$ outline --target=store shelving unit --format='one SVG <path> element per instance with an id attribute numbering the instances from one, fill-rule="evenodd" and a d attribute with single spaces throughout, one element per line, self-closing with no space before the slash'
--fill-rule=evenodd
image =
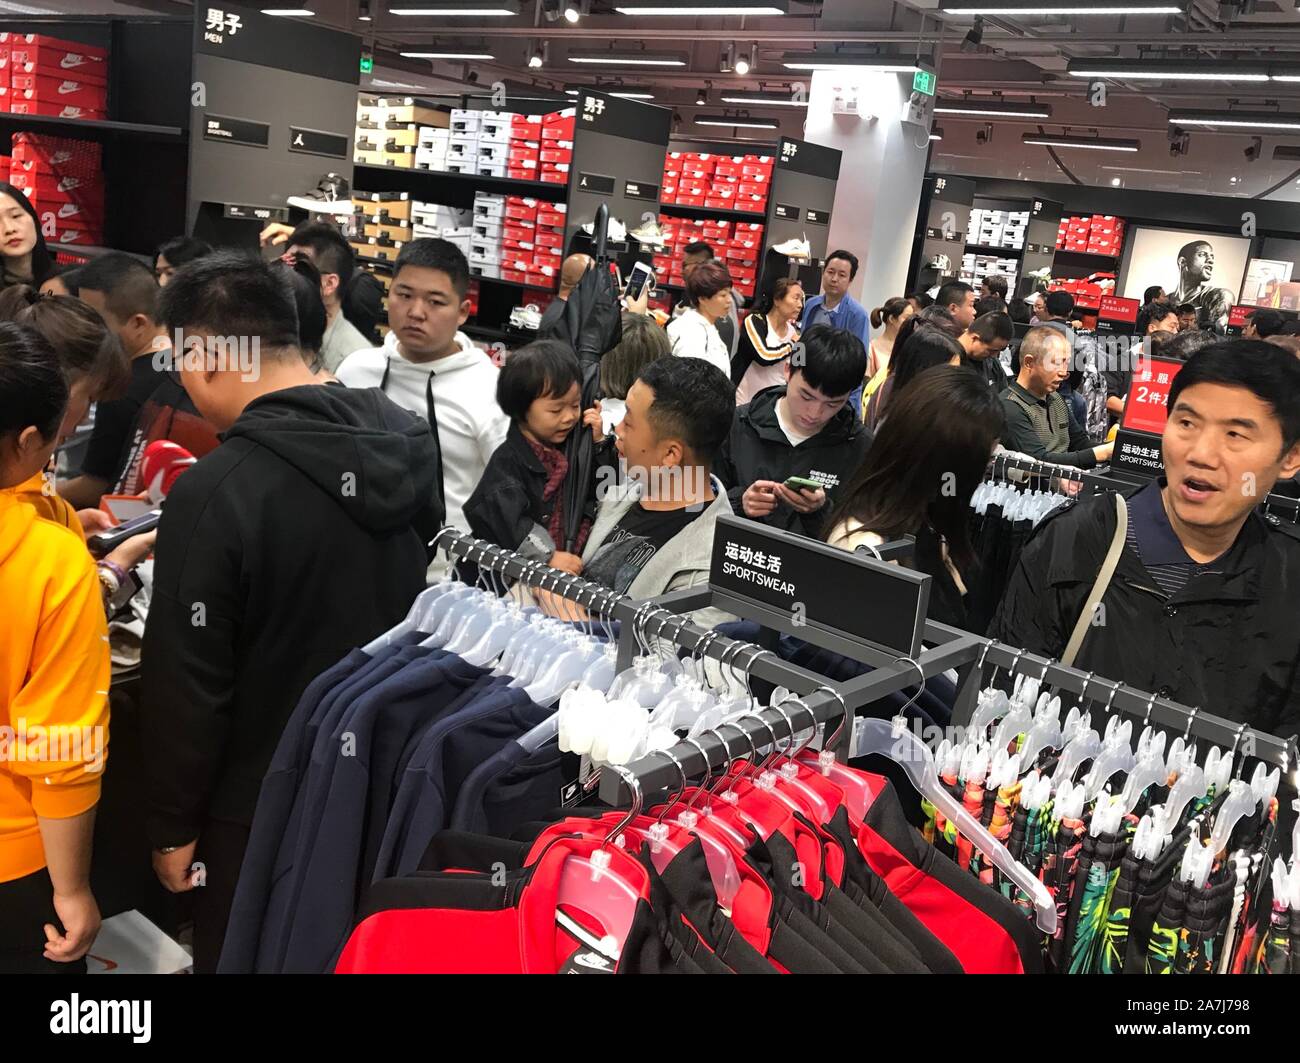
<path id="1" fill-rule="evenodd" d="M 559 202 L 567 200 L 567 185 L 538 181 L 531 181 L 429 170 L 365 164 L 354 164 L 355 183 L 360 191 L 382 191 L 405 192 L 452 206 L 471 205 L 476 191 L 525 196 Z M 385 188 L 371 187 L 381 181 Z"/>

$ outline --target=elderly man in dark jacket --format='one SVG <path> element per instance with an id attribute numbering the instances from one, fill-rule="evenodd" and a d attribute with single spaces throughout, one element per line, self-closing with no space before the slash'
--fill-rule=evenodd
<path id="1" fill-rule="evenodd" d="M 1117 567 L 1096 608 L 1083 615 L 1108 550 L 1117 539 L 1120 507 L 1112 494 L 1089 499 L 1044 522 L 1026 547 L 988 634 L 1001 641 L 1052 657 L 1062 657 L 1076 628 L 1085 634 L 1072 662 L 1075 666 L 1283 737 L 1300 731 L 1300 527 L 1258 513 L 1255 507 L 1278 479 L 1300 471 L 1300 361 L 1259 341 L 1224 341 L 1195 353 L 1173 380 L 1163 441 L 1164 477 L 1126 496 L 1127 527 Z"/>

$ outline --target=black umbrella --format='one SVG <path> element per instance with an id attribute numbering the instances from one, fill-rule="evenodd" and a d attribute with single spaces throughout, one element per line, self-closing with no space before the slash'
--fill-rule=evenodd
<path id="1" fill-rule="evenodd" d="M 588 409 L 598 396 L 599 359 L 621 339 L 621 313 L 618 290 L 610 270 L 606 247 L 608 208 L 603 202 L 597 211 L 594 225 L 595 253 L 593 262 L 567 299 L 565 313 L 548 335 L 568 342 L 576 352 L 583 370 L 582 407 Z M 589 431 L 581 425 L 570 434 L 565 451 L 569 464 L 564 490 L 565 552 L 573 552 L 583 521 L 594 513 L 594 485 L 595 471 L 594 442 Z"/>

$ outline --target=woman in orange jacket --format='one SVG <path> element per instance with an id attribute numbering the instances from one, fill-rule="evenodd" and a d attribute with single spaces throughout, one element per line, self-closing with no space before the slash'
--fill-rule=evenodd
<path id="1" fill-rule="evenodd" d="M 69 398 L 68 385 L 51 344 L 30 327 L 0 322 L 0 602 L 4 602 L 4 636 L 0 643 L 0 971 L 29 973 L 84 970 L 84 958 L 100 926 L 99 912 L 89 884 L 93 822 L 107 750 L 109 657 L 105 618 L 94 564 L 77 532 L 39 516 L 36 509 L 5 489 L 26 482 L 49 462 Z"/>

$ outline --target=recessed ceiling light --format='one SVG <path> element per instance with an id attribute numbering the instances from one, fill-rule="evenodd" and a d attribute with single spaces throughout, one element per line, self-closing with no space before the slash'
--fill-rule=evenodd
<path id="1" fill-rule="evenodd" d="M 1064 15 L 1104 15 L 1183 14 L 1185 3 L 1162 3 L 1157 0 L 1101 0 L 1096 4 L 1081 3 L 1077 0 L 992 0 L 941 0 L 939 10 L 944 14 L 973 16 L 978 15 L 1045 16 Z"/>
<path id="2" fill-rule="evenodd" d="M 1009 103 L 987 100 L 966 99 L 968 100 L 936 100 L 933 109 L 934 113 L 939 114 L 1017 118 L 1036 118 L 1043 119 L 1052 117 L 1050 105 L 1031 103 Z"/>
<path id="3" fill-rule="evenodd" d="M 802 70 L 831 70 L 849 67 L 859 67 L 882 72 L 911 73 L 929 68 L 923 60 L 910 59 L 906 57 L 873 55 L 867 56 L 829 52 L 819 53 L 787 53 L 782 60 L 784 68 Z"/>
<path id="4" fill-rule="evenodd" d="M 484 60 L 491 60 L 496 57 L 491 53 L 450 50 L 445 51 L 403 51 L 399 53 L 402 57 L 411 58 L 444 59 Z"/>
<path id="5" fill-rule="evenodd" d="M 1110 182 L 1112 187 L 1119 187 L 1122 182 L 1120 177 L 1113 177 Z"/>
<path id="6" fill-rule="evenodd" d="M 699 115 L 694 118 L 694 124 L 702 126 L 715 126 L 741 128 L 776 129 L 780 127 L 780 123 L 775 119 L 748 116 L 744 117 L 721 115 Z"/>
<path id="7" fill-rule="evenodd" d="M 720 97 L 722 102 L 743 105 L 777 106 L 808 107 L 807 99 L 796 99 L 791 95 L 777 95 L 758 93 L 729 93 Z"/>
<path id="8" fill-rule="evenodd" d="M 1135 152 L 1140 149 L 1140 141 L 1135 139 L 1113 138 L 1095 138 L 1060 135 L 1031 133 L 1022 135 L 1022 143 L 1029 145 L 1036 145 L 1093 150 Z"/>
<path id="9" fill-rule="evenodd" d="M 420 6 L 400 7 L 389 7 L 389 14 L 401 16 L 484 17 L 511 17 L 520 14 L 520 6 L 518 0 L 494 0 L 490 3 L 476 4 L 469 0 L 450 0 L 444 3 L 424 2 Z"/>
<path id="10" fill-rule="evenodd" d="M 1179 60 L 1143 59 L 1139 60 L 1073 60 L 1068 64 L 1067 72 L 1070 76 L 1082 78 L 1107 78 L 1133 80 L 1184 81 L 1219 81 L 1268 82 L 1271 77 L 1268 65 L 1236 62 L 1220 63 L 1199 61 L 1191 62 Z"/>
<path id="11" fill-rule="evenodd" d="M 1300 130 L 1300 116 L 1271 112 L 1226 111 L 1222 112 L 1176 110 L 1169 112 L 1168 123 L 1181 127 L 1191 126 L 1254 129 L 1277 129 Z"/>
<path id="12" fill-rule="evenodd" d="M 944 135 L 941 127 L 936 126 L 931 129 L 929 136 L 929 141 L 942 141 Z"/>
<path id="13" fill-rule="evenodd" d="M 649 88 L 620 86 L 614 87 L 603 86 L 592 86 L 593 91 L 600 92 L 613 97 L 634 100 L 655 100 L 655 95 Z M 571 88 L 565 90 L 567 96 L 580 96 L 581 89 Z"/>
<path id="14" fill-rule="evenodd" d="M 712 3 L 695 0 L 618 0 L 614 8 L 619 14 L 642 16 L 712 16 L 716 17 L 739 16 L 781 16 L 788 13 L 788 0 L 716 0 Z"/>
<path id="15" fill-rule="evenodd" d="M 314 11 L 303 8 L 269 8 L 265 9 L 260 9 L 262 14 L 274 17 L 311 17 L 315 15 Z"/>
<path id="16" fill-rule="evenodd" d="M 612 52 L 592 52 L 572 53 L 567 56 L 568 62 L 587 65 L 682 67 L 687 66 L 687 57 L 680 53 L 659 53 L 642 51 L 630 52 Z"/>

